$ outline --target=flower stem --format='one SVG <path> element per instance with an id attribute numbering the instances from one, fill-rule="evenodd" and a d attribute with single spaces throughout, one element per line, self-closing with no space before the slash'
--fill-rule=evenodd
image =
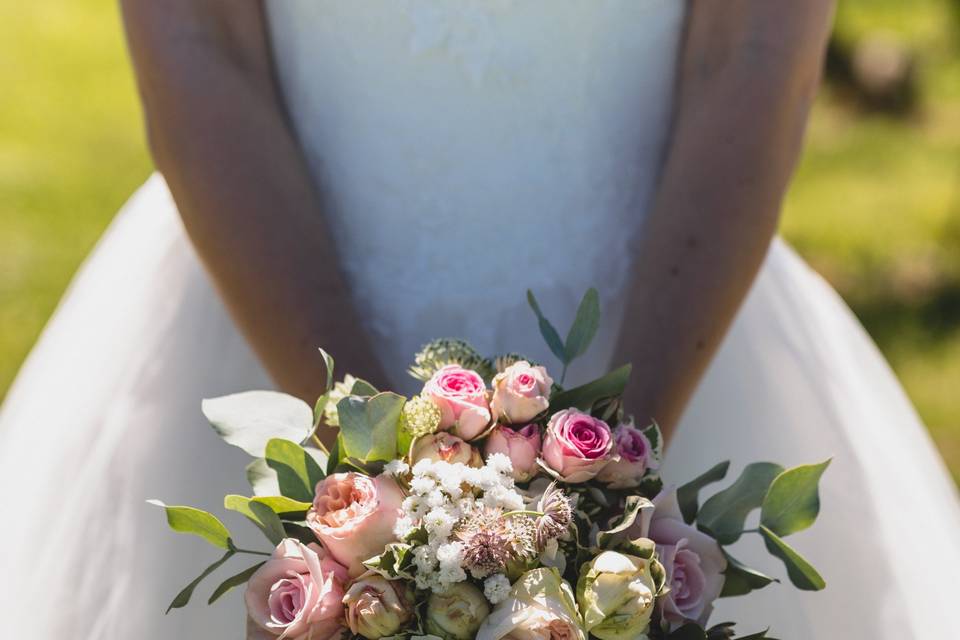
<path id="1" fill-rule="evenodd" d="M 264 556 L 268 557 L 272 556 L 272 553 L 264 552 L 260 551 L 248 550 L 237 548 L 233 550 L 237 553 L 241 553 L 253 555 Z"/>

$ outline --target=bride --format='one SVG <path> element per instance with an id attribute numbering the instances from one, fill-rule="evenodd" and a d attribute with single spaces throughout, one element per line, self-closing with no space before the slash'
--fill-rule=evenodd
<path id="1" fill-rule="evenodd" d="M 263 2 L 123 0 L 123 7 L 158 173 L 121 212 L 78 276 L 21 372 L 0 415 L 1 530 L 0 628 L 5 638 L 239 638 L 244 622 L 239 598 L 225 598 L 208 611 L 199 592 L 190 607 L 162 616 L 167 601 L 214 556 L 192 538 L 173 539 L 147 497 L 219 511 L 220 495 L 245 492 L 241 453 L 221 445 L 199 414 L 200 398 L 272 384 L 312 400 L 325 383 L 318 345 L 336 354 L 339 369 L 408 391 L 404 365 L 424 340 L 463 335 L 487 353 L 520 351 L 549 364 L 523 294 L 529 286 L 560 325 L 568 324 L 580 294 L 593 284 L 601 290 L 605 319 L 593 351 L 569 376 L 579 381 L 629 359 L 635 366 L 629 401 L 634 414 L 656 418 L 672 435 L 666 477 L 687 478 L 726 458 L 737 467 L 758 457 L 791 464 L 835 458 L 822 485 L 822 519 L 795 543 L 824 573 L 829 590 L 804 594 L 773 584 L 747 601 L 723 600 L 713 621 L 735 619 L 785 638 L 927 639 L 953 636 L 955 576 L 960 574 L 960 514 L 953 485 L 907 399 L 881 356 L 839 298 L 775 235 L 780 204 L 798 156 L 832 15 L 831 0 L 269 0 Z M 738 556 L 781 574 L 751 540 Z"/>

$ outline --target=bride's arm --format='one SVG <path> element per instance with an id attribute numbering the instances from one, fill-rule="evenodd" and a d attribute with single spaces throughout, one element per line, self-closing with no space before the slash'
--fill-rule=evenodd
<path id="1" fill-rule="evenodd" d="M 144 107 L 154 160 L 170 186 L 190 237 L 237 322 L 279 386 L 308 400 L 315 399 L 326 378 L 318 346 L 335 353 L 339 367 L 380 383 L 383 376 L 360 329 L 339 267 L 332 241 L 299 147 L 285 118 L 275 83 L 261 2 L 221 0 L 122 0 L 125 22 Z"/>
<path id="2" fill-rule="evenodd" d="M 798 157 L 808 113 L 818 85 L 822 59 L 832 20 L 834 0 L 692 0 L 681 61 L 674 129 L 658 191 L 636 255 L 631 293 L 619 347 L 635 366 L 628 401 L 639 417 L 655 417 L 670 434 L 729 326 L 761 264 L 777 226 L 781 202 Z"/>

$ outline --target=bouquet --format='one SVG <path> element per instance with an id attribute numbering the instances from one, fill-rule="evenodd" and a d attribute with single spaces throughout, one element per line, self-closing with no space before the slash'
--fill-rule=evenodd
<path id="1" fill-rule="evenodd" d="M 526 640 L 726 639 L 736 637 L 733 623 L 710 624 L 711 611 L 717 598 L 745 595 L 777 580 L 737 561 L 725 548 L 752 533 L 783 563 L 791 583 L 804 591 L 824 589 L 822 576 L 783 538 L 811 526 L 819 512 L 818 482 L 829 462 L 786 469 L 769 461 L 749 464 L 732 484 L 702 500 L 705 488 L 724 479 L 730 463 L 722 463 L 681 486 L 665 485 L 660 476 L 663 440 L 656 423 L 641 425 L 625 413 L 621 398 L 631 370 L 629 364 L 583 386 L 564 388 L 566 366 L 587 349 L 599 324 L 598 298 L 595 290 L 587 292 L 565 341 L 528 294 L 543 335 L 563 369 L 558 382 L 545 367 L 515 353 L 487 359 L 463 340 L 432 341 L 415 358 L 409 372 L 423 383 L 421 394 L 409 399 L 348 375 L 334 386 L 334 360 L 321 349 L 328 371 L 328 387 L 314 408 L 291 396 L 263 390 L 203 401 L 203 410 L 219 436 L 255 457 L 246 470 L 254 496 L 227 495 L 223 506 L 248 518 L 268 539 L 273 551 L 240 548 L 225 525 L 213 514 L 189 507 L 162 505 L 173 530 L 197 535 L 224 551 L 222 556 L 176 596 L 169 609 L 186 606 L 199 583 L 236 556 L 262 556 L 261 561 L 224 580 L 208 599 L 210 603 L 244 583 L 250 637 L 265 639 Z M 339 430 L 329 451 L 318 434 L 332 426 Z M 759 509 L 759 523 L 749 527 L 746 520 Z M 770 638 L 764 630 L 740 639 Z"/>

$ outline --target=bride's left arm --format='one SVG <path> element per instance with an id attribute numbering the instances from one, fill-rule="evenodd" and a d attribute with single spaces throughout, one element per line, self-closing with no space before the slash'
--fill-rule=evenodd
<path id="1" fill-rule="evenodd" d="M 782 199 L 798 158 L 808 114 L 819 83 L 822 60 L 833 17 L 834 0 L 691 0 L 681 60 L 673 131 L 659 186 L 634 259 L 632 285 L 618 351 L 636 365 L 627 400 L 638 416 L 656 418 L 669 435 L 733 319 L 761 265 L 777 227 Z"/>

